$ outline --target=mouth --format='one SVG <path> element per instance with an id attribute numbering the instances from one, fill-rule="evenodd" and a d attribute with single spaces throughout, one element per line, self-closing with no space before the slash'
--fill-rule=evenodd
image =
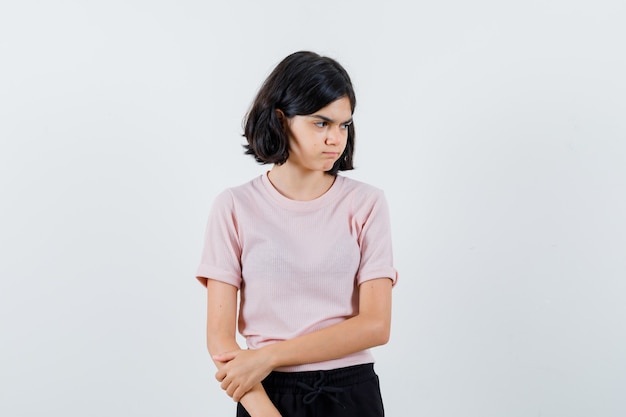
<path id="1" fill-rule="evenodd" d="M 323 152 L 323 155 L 330 158 L 337 158 L 339 157 L 339 153 L 337 152 Z"/>

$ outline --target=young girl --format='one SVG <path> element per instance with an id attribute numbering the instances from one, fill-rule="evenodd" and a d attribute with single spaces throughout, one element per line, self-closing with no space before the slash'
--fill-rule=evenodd
<path id="1" fill-rule="evenodd" d="M 196 277 L 208 288 L 207 340 L 208 349 L 218 369 L 216 377 L 227 394 L 238 402 L 237 417 L 303 417 L 307 416 L 380 417 L 384 415 L 378 380 L 369 348 L 387 343 L 390 334 L 391 292 L 398 275 L 393 266 L 388 208 L 383 192 L 369 185 L 338 175 L 338 171 L 351 169 L 356 134 L 352 118 L 356 101 L 350 78 L 342 66 L 332 59 L 304 51 L 290 54 L 274 70 L 261 87 L 245 121 L 246 152 L 263 164 L 273 163 L 271 170 L 245 184 L 223 191 L 214 201 L 205 233 L 205 244 Z M 247 350 L 237 346 L 235 330 L 237 322 L 240 333 L 246 338 Z M 237 311 L 238 291 L 241 305 Z"/>

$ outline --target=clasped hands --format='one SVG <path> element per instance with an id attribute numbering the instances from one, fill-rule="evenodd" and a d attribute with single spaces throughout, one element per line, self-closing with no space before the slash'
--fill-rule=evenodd
<path id="1" fill-rule="evenodd" d="M 270 364 L 269 360 L 262 349 L 254 350 L 239 350 L 232 351 L 214 355 L 211 357 L 216 361 L 222 363 L 214 377 L 221 383 L 221 387 L 233 400 L 237 402 L 251 389 L 257 384 L 261 382 L 273 369 Z"/>

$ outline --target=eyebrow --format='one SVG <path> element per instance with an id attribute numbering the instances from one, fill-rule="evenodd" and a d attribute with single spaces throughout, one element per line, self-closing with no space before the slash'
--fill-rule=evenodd
<path id="1" fill-rule="evenodd" d="M 322 115 L 313 114 L 307 116 L 311 118 L 316 118 L 320 119 L 329 123 L 337 123 L 332 119 Z M 354 122 L 352 116 L 351 118 L 341 123 L 342 124 L 346 124 Z"/>

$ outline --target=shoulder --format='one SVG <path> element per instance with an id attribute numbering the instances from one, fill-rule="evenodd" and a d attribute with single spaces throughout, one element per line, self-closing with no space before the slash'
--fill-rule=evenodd
<path id="1" fill-rule="evenodd" d="M 342 176 L 338 177 L 342 182 L 342 188 L 344 196 L 353 200 L 357 203 L 374 202 L 382 200 L 383 202 L 385 199 L 385 194 L 382 189 L 367 183 L 347 177 Z"/>
<path id="2" fill-rule="evenodd" d="M 253 198 L 259 194 L 260 187 L 262 186 L 260 177 L 256 177 L 245 183 L 227 188 L 218 194 L 215 199 L 215 203 L 220 204 L 228 204 L 232 205 L 239 201 Z"/>

